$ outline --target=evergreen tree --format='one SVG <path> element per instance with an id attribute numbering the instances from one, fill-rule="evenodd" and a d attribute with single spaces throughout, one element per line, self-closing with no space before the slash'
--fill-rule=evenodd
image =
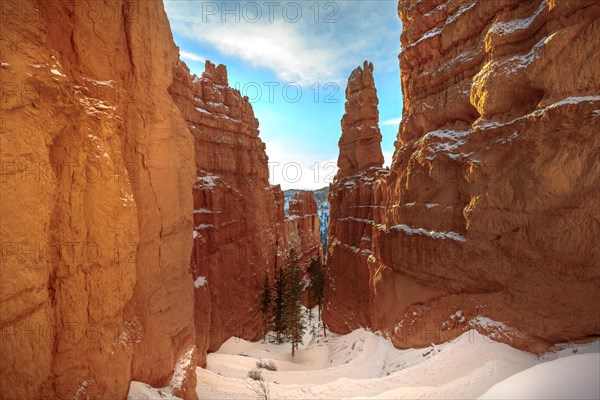
<path id="1" fill-rule="evenodd" d="M 265 274 L 263 285 L 262 304 L 262 308 L 261 310 L 263 314 L 265 322 L 265 333 L 268 332 L 268 329 L 271 318 L 271 312 L 272 296 L 270 283 L 268 274 Z"/>
<path id="2" fill-rule="evenodd" d="M 303 272 L 297 255 L 295 251 L 291 250 L 286 261 L 284 280 L 284 311 L 283 318 L 284 334 L 287 340 L 291 341 L 292 345 L 292 356 L 295 355 L 295 350 L 302 341 L 302 337 L 304 333 L 305 329 L 304 323 L 302 317 Z"/>
<path id="3" fill-rule="evenodd" d="M 283 339 L 282 340 L 282 335 L 285 329 L 284 321 L 285 289 L 285 270 L 279 268 L 276 276 L 275 287 L 275 294 L 273 300 L 273 307 L 272 314 L 274 327 L 274 331 L 276 332 L 278 342 L 281 343 Z"/>

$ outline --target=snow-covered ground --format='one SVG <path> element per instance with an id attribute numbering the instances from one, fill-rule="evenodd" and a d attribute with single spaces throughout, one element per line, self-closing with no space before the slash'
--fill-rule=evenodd
<path id="1" fill-rule="evenodd" d="M 600 398 L 600 342 L 577 346 L 565 346 L 562 350 L 539 357 L 494 341 L 473 330 L 448 343 L 423 349 L 397 350 L 388 340 L 375 333 L 362 329 L 342 336 L 328 334 L 326 338 L 305 333 L 304 343 L 292 358 L 290 343 L 278 344 L 269 341 L 253 342 L 231 337 L 216 353 L 208 354 L 207 369 L 197 368 L 197 393 L 201 399 L 241 399 L 256 398 L 251 387 L 257 387 L 257 382 L 247 378 L 248 372 L 257 369 L 256 362 L 272 362 L 278 367 L 276 371 L 260 370 L 272 399 L 361 398 L 389 399 L 416 398 L 477 398 L 483 395 L 485 399 L 514 398 Z M 132 383 L 129 399 L 161 398 L 157 390 L 140 383 Z M 163 396 L 168 396 L 169 390 L 162 389 Z"/>
<path id="2" fill-rule="evenodd" d="M 587 399 L 600 399 L 600 353 L 595 353 L 572 355 L 536 365 L 509 378 L 495 385 L 484 394 L 480 399 Z"/>

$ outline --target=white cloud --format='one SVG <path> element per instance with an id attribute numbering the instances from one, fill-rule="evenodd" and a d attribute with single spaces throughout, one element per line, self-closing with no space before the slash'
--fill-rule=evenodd
<path id="1" fill-rule="evenodd" d="M 203 39 L 208 42 L 227 55 L 239 57 L 248 64 L 257 67 L 265 67 L 274 71 L 282 81 L 299 83 L 309 85 L 314 82 L 321 81 L 336 80 L 335 72 L 331 67 L 334 63 L 333 54 L 323 49 L 308 46 L 301 34 L 295 29 L 291 28 L 284 23 L 274 23 L 269 25 L 253 24 L 237 24 L 235 30 L 226 25 L 219 25 L 202 34 Z M 202 28 L 196 27 L 196 31 Z"/>
<path id="2" fill-rule="evenodd" d="M 391 119 L 381 122 L 381 125 L 394 125 L 396 126 L 400 124 L 402 118 L 400 117 Z"/>
<path id="3" fill-rule="evenodd" d="M 180 50 L 180 55 L 182 59 L 185 59 L 193 61 L 204 62 L 206 61 L 206 58 L 191 52 L 183 51 L 185 50 Z"/>
<path id="4" fill-rule="evenodd" d="M 375 63 L 388 64 L 395 59 L 399 50 L 399 23 L 393 3 L 388 1 L 368 2 L 354 1 L 321 3 L 309 2 L 292 2 L 288 4 L 302 5 L 301 18 L 297 23 L 290 22 L 295 16 L 295 6 L 288 9 L 287 14 L 283 12 L 287 3 L 282 2 L 272 10 L 268 9 L 267 2 L 252 2 L 261 8 L 261 17 L 252 22 L 255 16 L 238 2 L 202 2 L 166 1 L 165 6 L 173 29 L 177 34 L 214 48 L 226 55 L 238 58 L 246 64 L 271 70 L 283 81 L 294 82 L 309 86 L 316 82 L 344 82 L 352 69 L 361 64 L 364 59 L 369 59 Z M 315 14 L 315 4 L 319 7 L 319 15 Z M 226 7 L 228 11 L 235 10 L 232 14 L 223 12 Z"/>

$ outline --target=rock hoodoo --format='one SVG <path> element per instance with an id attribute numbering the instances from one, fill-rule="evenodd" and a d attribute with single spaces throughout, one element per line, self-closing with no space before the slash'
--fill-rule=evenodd
<path id="1" fill-rule="evenodd" d="M 192 76 L 180 60 L 161 1 L 54 2 L 49 0 L 6 0 L 2 3 L 0 157 L 0 227 L 2 258 L 0 269 L 0 385 L 6 398 L 125 398 L 131 379 L 158 387 L 171 386 L 178 397 L 196 399 L 194 367 L 231 335 L 254 339 L 263 335 L 259 312 L 261 280 L 284 262 L 287 249 L 296 248 L 304 262 L 321 252 L 314 198 L 299 193 L 285 219 L 283 192 L 268 183 L 267 157 L 250 102 L 229 86 L 226 68 L 208 63 L 202 77 Z M 384 171 L 372 64 L 366 63 L 352 73 L 347 86 L 338 172 L 329 194 L 331 205 L 326 321 L 336 333 L 367 325 L 388 334 L 397 346 L 421 346 L 450 340 L 471 327 L 518 347 L 540 351 L 557 342 L 589 338 L 600 333 L 600 250 L 597 200 L 600 196 L 600 103 L 599 4 L 595 1 L 512 0 L 486 1 L 400 0 L 399 13 L 403 23 L 401 63 L 404 109 L 392 167 Z"/>
<path id="2" fill-rule="evenodd" d="M 600 193 L 599 135 L 600 99 L 600 56 L 593 38 L 600 35 L 600 5 L 592 1 L 571 2 L 537 1 L 470 2 L 401 0 L 399 6 L 403 29 L 400 59 L 404 106 L 391 172 L 375 179 L 371 187 L 337 180 L 330 196 L 331 206 L 330 248 L 331 304 L 324 317 L 333 329 L 343 333 L 362 323 L 387 332 L 398 347 L 422 346 L 451 339 L 473 327 L 500 341 L 538 352 L 557 342 L 589 338 L 600 332 L 600 306 L 596 299 L 600 286 L 600 251 L 596 243 L 600 233 L 596 203 Z M 344 327 L 344 316 L 353 309 L 361 315 Z M 349 275 L 362 279 L 350 288 L 344 286 Z M 340 210 L 364 210 L 364 215 L 347 215 Z M 340 166 L 343 172 L 351 164 L 343 160 L 340 144 Z M 363 240 L 364 230 L 371 241 Z"/>
<path id="3" fill-rule="evenodd" d="M 349 78 L 346 93 L 345 113 L 342 119 L 342 135 L 339 142 L 340 154 L 338 162 L 339 170 L 329 190 L 330 215 L 329 236 L 329 248 L 327 256 L 328 275 L 332 283 L 325 290 L 329 305 L 324 310 L 325 319 L 332 330 L 347 332 L 362 326 L 369 326 L 371 319 L 371 294 L 369 288 L 370 275 L 368 261 L 372 253 L 372 243 L 373 217 L 375 200 L 373 187 L 376 177 L 382 174 L 383 157 L 380 144 L 382 138 L 378 125 L 378 101 L 373 76 L 373 64 L 365 62 L 363 66 L 354 70 Z"/>
<path id="4" fill-rule="evenodd" d="M 346 90 L 346 96 L 345 113 L 341 121 L 342 133 L 339 143 L 340 152 L 338 160 L 338 177 L 350 176 L 372 167 L 382 167 L 384 160 L 380 145 L 382 137 L 379 129 L 378 100 L 373 77 L 373 64 L 365 61 L 363 67 L 355 69 L 350 76 Z"/>

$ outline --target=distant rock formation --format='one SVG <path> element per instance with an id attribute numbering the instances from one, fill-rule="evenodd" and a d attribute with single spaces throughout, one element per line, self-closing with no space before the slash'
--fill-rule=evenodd
<path id="1" fill-rule="evenodd" d="M 323 251 L 326 251 L 327 247 L 330 207 L 327 200 L 329 191 L 329 185 L 320 189 L 311 191 L 317 204 L 317 210 L 319 217 L 320 240 L 321 240 Z M 284 196 L 285 202 L 284 209 L 287 211 L 289 207 L 289 203 L 297 193 L 301 192 L 303 190 L 292 189 L 284 190 Z"/>
<path id="2" fill-rule="evenodd" d="M 289 203 L 288 214 L 286 218 L 286 232 L 287 252 L 293 249 L 299 256 L 301 265 L 307 268 L 313 258 L 323 261 L 323 250 L 320 238 L 320 222 L 316 200 L 312 192 L 308 191 L 299 191 Z"/>
<path id="3" fill-rule="evenodd" d="M 398 347 L 422 346 L 446 341 L 473 327 L 495 339 L 533 351 L 541 351 L 554 343 L 592 337 L 600 332 L 600 305 L 596 299 L 600 288 L 600 256 L 597 200 L 600 196 L 599 127 L 600 115 L 600 58 L 594 38 L 600 36 L 600 5 L 593 1 L 564 2 L 507 0 L 500 2 L 400 0 L 399 11 L 403 24 L 401 66 L 404 109 L 391 171 L 363 186 L 355 178 L 345 191 L 339 178 L 330 197 L 332 209 L 330 235 L 330 306 L 324 317 L 334 331 L 345 332 L 362 323 L 387 333 Z M 341 156 L 348 151 L 340 146 L 342 177 L 357 170 Z M 350 221 L 340 209 L 366 210 Z M 344 318 L 352 309 L 357 310 L 349 323 Z M 348 276 L 361 278 L 352 285 L 347 284 Z M 365 265 L 364 251 L 373 251 Z M 363 230 L 372 241 L 360 240 Z"/>

